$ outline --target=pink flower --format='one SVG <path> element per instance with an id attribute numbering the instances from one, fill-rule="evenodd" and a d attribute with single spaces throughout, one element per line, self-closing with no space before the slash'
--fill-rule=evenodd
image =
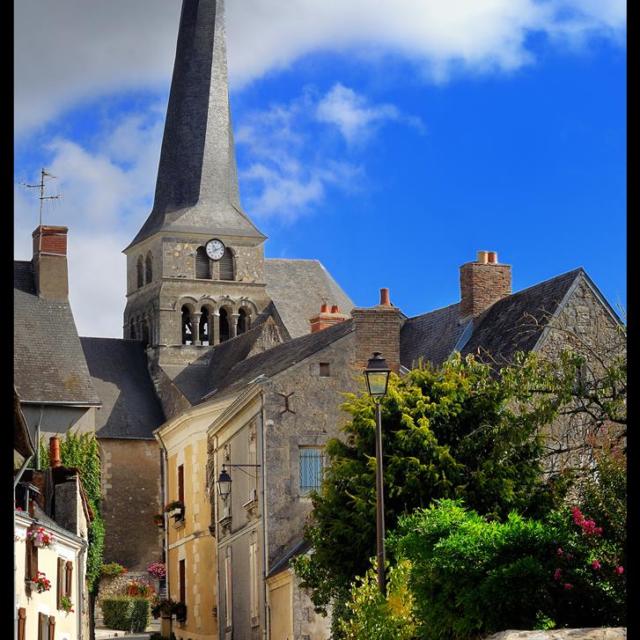
<path id="1" fill-rule="evenodd" d="M 592 561 L 591 565 L 594 570 L 598 570 L 601 568 L 601 564 L 597 559 Z"/>
<path id="2" fill-rule="evenodd" d="M 582 513 L 578 507 L 573 507 L 572 510 L 573 520 L 576 525 L 581 525 L 584 520 L 584 517 Z"/>
<path id="3" fill-rule="evenodd" d="M 569 590 L 573 589 L 573 585 L 569 583 L 565 583 L 563 586 L 565 590 Z"/>
<path id="4" fill-rule="evenodd" d="M 561 578 L 562 572 L 560 568 L 557 568 L 554 573 L 554 580 L 559 581 Z"/>
<path id="5" fill-rule="evenodd" d="M 617 566 L 615 570 L 615 573 L 619 575 L 622 575 L 624 572 L 624 567 L 622 566 Z"/>
<path id="6" fill-rule="evenodd" d="M 563 555 L 563 551 L 562 548 L 558 548 L 557 550 L 557 554 L 558 556 L 562 556 Z"/>

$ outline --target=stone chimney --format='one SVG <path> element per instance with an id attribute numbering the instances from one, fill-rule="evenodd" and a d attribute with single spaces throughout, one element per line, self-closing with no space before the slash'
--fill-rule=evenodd
<path id="1" fill-rule="evenodd" d="M 67 235 L 68 227 L 50 226 L 41 225 L 35 229 L 32 235 L 33 239 L 33 257 L 32 262 L 34 271 L 37 294 L 43 298 L 55 301 L 68 301 Z"/>
<path id="2" fill-rule="evenodd" d="M 460 314 L 461 319 L 469 319 L 477 316 L 499 300 L 511 294 L 512 290 L 511 277 L 511 265 L 498 264 L 497 253 L 493 251 L 478 251 L 476 261 L 463 264 L 460 268 L 460 287 L 461 291 Z"/>
<path id="3" fill-rule="evenodd" d="M 349 316 L 340 312 L 338 305 L 332 305 L 330 309 L 328 303 L 323 303 L 318 314 L 314 316 L 310 319 L 311 333 L 317 332 L 349 319 Z"/>
<path id="4" fill-rule="evenodd" d="M 390 303 L 388 288 L 381 288 L 380 293 L 380 303 L 376 306 L 368 308 L 354 308 L 351 313 L 355 326 L 356 351 L 355 358 L 355 368 L 364 369 L 375 351 L 381 352 L 391 370 L 398 373 L 400 365 L 400 330 L 403 323 L 401 311 Z"/>

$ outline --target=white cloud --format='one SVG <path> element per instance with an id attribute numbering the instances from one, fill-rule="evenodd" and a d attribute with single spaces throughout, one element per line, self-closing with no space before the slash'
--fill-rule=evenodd
<path id="1" fill-rule="evenodd" d="M 229 64 L 233 82 L 237 87 L 275 69 L 285 68 L 304 55 L 319 51 L 342 51 L 377 64 L 389 54 L 410 59 L 431 79 L 445 81 L 455 68 L 476 72 L 513 70 L 534 60 L 525 40 L 532 31 L 546 33 L 557 39 L 586 42 L 592 34 L 624 41 L 626 3 L 622 0 L 411 0 L 384 2 L 377 0 L 236 0 L 227 3 Z M 167 90 L 175 48 L 180 6 L 180 0 L 60 0 L 21 0 L 15 3 L 15 124 L 19 134 L 43 124 L 80 101 L 116 91 L 146 88 Z"/>
<path id="2" fill-rule="evenodd" d="M 317 103 L 316 114 L 318 120 L 336 125 L 349 144 L 364 142 L 374 133 L 376 129 L 386 121 L 402 121 L 412 125 L 422 131 L 424 127 L 419 118 L 403 116 L 395 105 L 390 104 L 370 105 L 364 96 L 358 94 L 353 90 L 338 83 Z"/>
<path id="3" fill-rule="evenodd" d="M 47 153 L 51 156 L 46 168 L 59 179 L 49 182 L 49 193 L 62 193 L 62 199 L 48 202 L 45 206 L 43 221 L 50 224 L 62 224 L 69 227 L 69 246 L 68 250 L 70 298 L 78 330 L 81 335 L 122 337 L 122 315 L 126 285 L 126 264 L 122 251 L 145 220 L 151 206 L 162 132 L 162 119 L 153 108 L 146 114 L 131 114 L 119 122 L 111 123 L 92 149 L 60 137 L 48 145 Z M 31 232 L 38 223 L 38 196 L 16 183 L 15 190 L 15 228 L 14 251 L 17 259 L 31 259 Z M 29 183 L 37 183 L 38 175 L 29 177 Z"/>

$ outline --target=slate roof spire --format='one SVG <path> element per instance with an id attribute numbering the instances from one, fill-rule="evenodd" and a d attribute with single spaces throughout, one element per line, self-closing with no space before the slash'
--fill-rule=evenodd
<path id="1" fill-rule="evenodd" d="M 241 209 L 229 102 L 224 11 L 224 0 L 183 0 L 172 81 L 160 158 L 153 210 L 129 247 L 158 231 L 167 230 L 265 238 Z"/>

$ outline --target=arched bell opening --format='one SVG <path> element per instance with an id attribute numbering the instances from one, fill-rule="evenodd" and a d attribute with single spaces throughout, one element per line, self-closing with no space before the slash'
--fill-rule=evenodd
<path id="1" fill-rule="evenodd" d="M 190 307 L 184 304 L 181 309 L 182 345 L 190 345 L 194 344 L 194 333 L 192 323 L 192 313 Z"/>
<path id="2" fill-rule="evenodd" d="M 219 312 L 219 319 L 220 333 L 219 331 L 220 338 L 220 342 L 223 342 L 227 340 L 231 337 L 230 324 L 230 314 L 226 308 L 221 308 Z"/>
<path id="3" fill-rule="evenodd" d="M 208 308 L 204 307 L 201 310 L 199 325 L 199 335 L 200 341 L 202 345 L 211 345 L 213 341 L 211 329 L 211 315 Z"/>

